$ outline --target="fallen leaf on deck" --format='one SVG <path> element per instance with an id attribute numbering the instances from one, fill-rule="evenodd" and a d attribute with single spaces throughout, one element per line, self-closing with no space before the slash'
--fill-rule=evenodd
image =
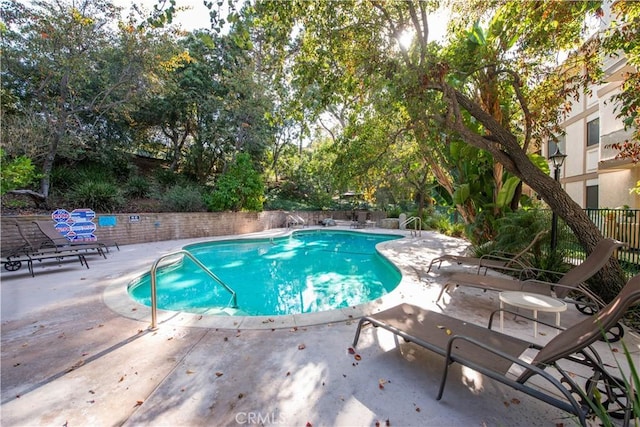
<path id="1" fill-rule="evenodd" d="M 446 333 L 447 335 L 451 335 L 452 333 L 453 332 L 449 329 L 446 329 Z"/>
<path id="2" fill-rule="evenodd" d="M 516 405 L 521 403 L 519 399 L 515 398 L 512 398 L 511 401 L 511 403 L 516 404 Z"/>
<path id="3" fill-rule="evenodd" d="M 74 364 L 69 370 L 70 371 L 74 370 L 84 365 L 84 360 L 80 360 Z"/>
<path id="4" fill-rule="evenodd" d="M 214 374 L 218 377 L 223 376 L 223 373 L 219 371 Z"/>
<path id="5" fill-rule="evenodd" d="M 302 350 L 306 348 L 305 344 L 299 344 L 298 347 L 299 350 Z"/>
<path id="6" fill-rule="evenodd" d="M 137 400 L 135 405 L 133 406 L 136 407 L 141 406 L 144 402 L 143 400 Z"/>
<path id="7" fill-rule="evenodd" d="M 355 354 L 355 350 L 354 349 L 350 347 L 349 349 L 348 347 L 348 353 L 351 354 Z"/>
<path id="8" fill-rule="evenodd" d="M 185 372 L 188 374 L 193 374 L 196 372 L 194 371 L 189 369 Z"/>
<path id="9" fill-rule="evenodd" d="M 355 354 L 354 357 L 355 360 L 359 361 L 361 360 L 361 356 L 359 354 Z"/>

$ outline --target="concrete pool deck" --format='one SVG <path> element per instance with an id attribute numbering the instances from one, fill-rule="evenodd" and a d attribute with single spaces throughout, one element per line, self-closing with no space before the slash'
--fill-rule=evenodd
<path id="1" fill-rule="evenodd" d="M 0 423 L 4 426 L 209 426 L 213 425 L 336 426 L 429 426 L 498 425 L 519 426 L 574 425 L 576 420 L 564 412 L 488 379 L 472 378 L 458 366 L 451 371 L 442 401 L 435 401 L 443 359 L 411 344 L 397 343 L 390 334 L 365 327 L 357 349 L 360 361 L 348 352 L 360 314 L 405 301 L 482 324 L 499 304 L 497 294 L 461 287 L 437 306 L 434 301 L 449 272 L 462 268 L 449 266 L 426 274 L 430 260 L 440 254 L 464 251 L 466 242 L 430 232 L 384 243 L 380 250 L 404 272 L 398 292 L 366 306 L 312 317 L 292 316 L 253 319 L 160 312 L 158 330 L 149 330 L 150 310 L 127 298 L 125 285 L 159 257 L 187 244 L 211 239 L 198 239 L 130 245 L 111 251 L 107 260 L 90 256 L 88 270 L 76 263 L 36 265 L 33 279 L 24 268 L 16 272 L 3 271 L 1 289 L 1 390 Z M 553 334 L 542 326 L 537 337 L 532 337 L 532 324 L 510 318 L 505 321 L 505 332 L 544 344 Z M 623 359 L 619 344 L 612 351 L 603 343 L 595 343 L 600 354 L 613 370 Z M 628 330 L 625 339 L 636 361 L 640 357 L 639 338 Z M 572 306 L 561 317 L 562 325 L 569 325 L 583 318 Z M 542 320 L 554 321 L 553 313 L 540 313 Z M 258 235 L 280 235 L 286 230 L 275 230 Z"/>

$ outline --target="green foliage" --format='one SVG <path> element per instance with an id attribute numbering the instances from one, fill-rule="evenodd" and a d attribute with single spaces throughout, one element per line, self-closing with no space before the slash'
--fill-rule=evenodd
<path id="1" fill-rule="evenodd" d="M 78 183 L 70 194 L 71 197 L 70 204 L 75 207 L 90 208 L 98 212 L 111 212 L 116 210 L 124 204 L 124 198 L 121 193 L 116 184 L 104 181 L 99 181 L 87 180 Z"/>
<path id="2" fill-rule="evenodd" d="M 566 254 L 561 250 L 554 251 L 544 251 L 534 258 L 532 263 L 535 268 L 539 270 L 535 276 L 537 280 L 552 282 L 557 282 L 562 276 L 562 274 L 567 272 L 573 267 L 565 261 Z"/>
<path id="3" fill-rule="evenodd" d="M 275 197 L 270 197 L 268 196 L 265 201 L 264 206 L 264 210 L 273 210 L 296 211 L 303 211 L 316 210 L 319 209 L 315 206 L 311 206 L 305 203 L 293 200 L 289 200 Z"/>
<path id="4" fill-rule="evenodd" d="M 203 211 L 205 208 L 202 192 L 196 187 L 192 185 L 174 185 L 162 194 L 161 201 L 165 210 L 172 212 L 192 212 Z"/>
<path id="5" fill-rule="evenodd" d="M 52 170 L 51 179 L 52 190 L 59 194 L 71 192 L 80 184 L 87 182 L 98 182 L 116 184 L 116 177 L 126 179 L 127 176 L 112 170 L 111 165 L 91 162 L 82 162 L 78 163 L 62 164 L 57 166 Z"/>
<path id="6" fill-rule="evenodd" d="M 428 217 L 423 222 L 423 228 L 429 229 L 433 229 L 437 231 L 442 234 L 450 236 L 459 237 L 463 236 L 464 230 L 464 225 L 460 223 L 454 223 L 450 220 L 449 215 L 442 214 L 438 213 L 434 213 L 434 214 Z"/>
<path id="7" fill-rule="evenodd" d="M 387 211 L 387 217 L 390 218 L 399 218 L 399 216 L 402 212 L 402 208 L 399 206 L 395 206 L 393 207 Z"/>
<path id="8" fill-rule="evenodd" d="M 151 184 L 148 179 L 142 176 L 136 175 L 131 177 L 128 181 L 126 185 L 126 196 L 134 198 L 145 198 L 150 194 L 151 190 Z"/>
<path id="9" fill-rule="evenodd" d="M 244 153 L 238 155 L 234 164 L 231 165 L 226 173 L 221 176 L 216 184 L 216 189 L 208 198 L 207 203 L 208 209 L 214 211 L 222 211 L 227 210 L 238 211 L 242 210 L 255 211 L 259 211 L 263 210 L 264 186 L 261 176 L 254 168 L 251 162 L 249 155 Z"/>
<path id="10" fill-rule="evenodd" d="M 160 168 L 154 171 L 154 179 L 162 189 L 166 189 L 174 186 L 180 183 L 183 183 L 183 178 L 177 173 L 168 169 Z"/>
<path id="11" fill-rule="evenodd" d="M 518 252 L 530 244 L 533 238 L 540 232 L 549 228 L 549 216 L 543 214 L 537 209 L 529 209 L 508 213 L 503 217 L 497 220 L 497 233 L 494 240 L 499 250 L 506 252 L 513 253 Z M 548 245 L 548 239 L 543 239 L 538 241 L 533 249 L 533 253 L 537 255 L 541 255 L 543 245 Z"/>
<path id="12" fill-rule="evenodd" d="M 39 177 L 35 167 L 32 163 L 30 159 L 25 156 L 19 156 L 11 160 L 7 157 L 4 150 L 0 147 L 0 195 L 5 195 L 8 191 L 21 188 L 28 187 L 34 183 Z"/>

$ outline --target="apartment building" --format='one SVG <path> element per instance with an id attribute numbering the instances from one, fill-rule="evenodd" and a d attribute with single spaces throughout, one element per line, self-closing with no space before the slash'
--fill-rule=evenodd
<path id="1" fill-rule="evenodd" d="M 558 144 L 559 150 L 567 156 L 560 172 L 560 182 L 570 196 L 584 208 L 613 208 L 626 206 L 640 210 L 640 196 L 629 192 L 640 179 L 640 164 L 634 165 L 629 159 L 615 159 L 618 151 L 605 146 L 615 142 L 623 142 L 631 137 L 632 130 L 625 130 L 622 120 L 616 118 L 617 106 L 612 97 L 619 93 L 625 73 L 633 70 L 623 55 L 605 58 L 603 65 L 605 76 L 604 83 L 591 87 L 590 93 L 573 102 L 570 114 L 561 125 L 565 132 Z M 542 149 L 547 158 L 555 152 L 557 144 L 551 143 Z M 600 23 L 601 27 L 609 24 L 609 9 L 605 4 L 605 16 Z M 554 168 L 550 161 L 552 173 Z"/>
<path id="2" fill-rule="evenodd" d="M 611 98 L 620 91 L 624 73 L 631 70 L 624 57 L 607 58 L 604 64 L 606 79 L 603 84 L 592 87 L 591 93 L 573 102 L 573 107 L 570 114 L 561 126 L 565 133 L 556 146 L 567 156 L 560 172 L 560 182 L 570 196 L 584 208 L 613 208 L 627 206 L 640 209 L 640 196 L 629 192 L 640 179 L 640 165 L 634 165 L 629 159 L 615 159 L 617 150 L 605 147 L 613 142 L 622 142 L 631 137 L 632 130 L 625 130 L 622 120 L 616 118 L 616 105 Z M 555 152 L 556 144 L 550 142 L 544 149 L 546 157 Z"/>

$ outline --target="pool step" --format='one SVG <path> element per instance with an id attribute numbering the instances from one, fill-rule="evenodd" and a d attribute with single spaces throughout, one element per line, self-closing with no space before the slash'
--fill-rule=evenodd
<path id="1" fill-rule="evenodd" d="M 222 308 L 218 307 L 214 307 L 203 312 L 202 314 L 207 315 L 230 316 L 243 316 L 249 315 L 238 308 L 226 307 Z"/>

